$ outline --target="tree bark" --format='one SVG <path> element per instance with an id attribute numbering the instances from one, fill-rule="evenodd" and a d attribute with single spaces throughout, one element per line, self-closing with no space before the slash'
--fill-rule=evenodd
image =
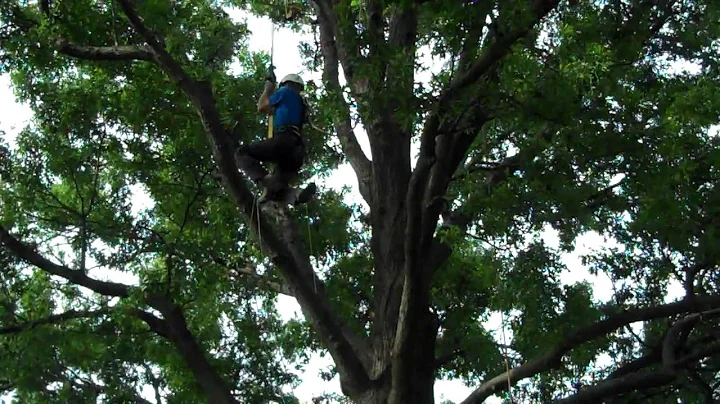
<path id="1" fill-rule="evenodd" d="M 463 163 L 479 129 L 489 120 L 481 99 L 467 103 L 468 94 L 483 88 L 477 83 L 489 75 L 519 39 L 528 35 L 534 26 L 561 2 L 557 0 L 533 0 L 528 3 L 533 18 L 518 24 L 501 10 L 505 30 L 484 45 L 482 54 L 474 60 L 481 46 L 484 22 L 470 28 L 458 64 L 458 70 L 430 111 L 421 134 L 421 153 L 414 171 L 411 167 L 410 143 L 414 133 L 402 117 L 414 104 L 412 70 L 385 63 L 377 77 L 363 77 L 368 63 L 379 63 L 387 55 L 399 55 L 415 62 L 419 0 L 392 9 L 387 28 L 381 1 L 367 1 L 369 52 L 366 58 L 353 40 L 357 28 L 335 15 L 336 0 L 311 0 L 318 18 L 324 64 L 323 82 L 340 110 L 333 122 L 344 151 L 357 176 L 360 192 L 371 208 L 373 271 L 373 309 L 375 313 L 369 344 L 364 335 L 349 333 L 345 321 L 335 313 L 322 281 L 316 275 L 292 220 L 280 218 L 282 230 L 277 230 L 264 219 L 254 219 L 253 197 L 239 174 L 233 154 L 233 145 L 221 120 L 210 83 L 195 79 L 169 51 L 135 11 L 130 0 L 119 1 L 133 28 L 145 39 L 147 45 L 104 47 L 79 46 L 60 39 L 53 44 L 57 50 L 72 57 L 90 60 L 145 61 L 159 66 L 193 102 L 213 148 L 213 153 L 227 191 L 245 215 L 251 227 L 262 230 L 261 247 L 282 274 L 286 284 L 272 286 L 283 293 L 295 296 L 308 320 L 332 356 L 339 373 L 343 392 L 359 403 L 433 403 L 437 361 L 434 354 L 439 320 L 430 310 L 432 276 L 453 251 L 436 236 L 438 217 L 448 210 L 443 200 L 455 170 Z M 570 350 L 626 324 L 720 305 L 718 295 L 648 308 L 626 310 L 573 333 L 546 354 L 485 382 L 465 401 L 474 404 L 509 387 L 506 380 L 518 381 L 561 366 L 561 360 Z M 160 335 L 171 340 L 213 402 L 228 403 L 235 401 L 220 375 L 215 372 L 188 328 L 183 312 L 170 300 L 148 297 L 148 303 L 163 314 L 162 320 L 139 310 L 134 313 Z M 128 286 L 92 279 L 83 273 L 49 262 L 0 226 L 0 242 L 13 250 L 17 256 L 49 273 L 108 296 L 128 297 Z M 670 382 L 676 375 L 666 372 L 640 374 L 633 371 L 581 393 L 594 398 L 625 388 Z M 357 103 L 370 139 L 372 161 L 365 156 L 357 141 L 338 76 L 341 65 Z M 542 148 L 542 144 L 527 148 L 487 173 L 487 190 L 506 178 L 526 160 Z M 444 223 L 466 228 L 471 220 L 458 209 Z M 678 338 L 671 338 L 663 355 L 665 363 L 673 363 Z M 36 322 L 40 324 L 71 318 L 82 313 L 67 313 Z M 553 132 L 549 129 L 537 135 L 540 141 L 549 139 Z M 640 359 L 625 370 L 645 364 Z M 694 355 L 706 355 L 716 345 Z"/>
<path id="2" fill-rule="evenodd" d="M 204 351 L 190 331 L 183 312 L 178 306 L 164 296 L 146 296 L 147 303 L 152 307 L 161 312 L 164 318 L 160 327 L 152 322 L 146 322 L 157 334 L 165 335 L 176 348 L 183 359 L 192 372 L 212 403 L 225 404 L 234 404 L 238 402 L 232 394 L 231 390 L 226 382 L 217 372 L 206 356 Z"/>
<path id="3" fill-rule="evenodd" d="M 401 360 L 405 361 L 408 370 L 405 379 L 413 382 L 399 385 L 393 378 L 392 369 L 388 368 L 377 381 L 377 385 L 355 398 L 355 402 L 365 404 L 407 403 L 428 404 L 434 404 L 434 387 L 436 371 L 436 362 L 434 353 L 437 333 L 439 323 L 436 315 L 429 312 L 422 319 L 425 328 L 421 330 L 415 335 L 407 356 L 403 356 Z M 387 342 L 387 345 L 392 345 L 392 342 Z"/>

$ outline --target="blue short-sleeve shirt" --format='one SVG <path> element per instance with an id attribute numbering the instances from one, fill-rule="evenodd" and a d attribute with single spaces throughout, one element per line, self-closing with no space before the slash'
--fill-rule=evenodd
<path id="1" fill-rule="evenodd" d="M 301 96 L 298 92 L 286 87 L 280 87 L 269 99 L 270 105 L 274 107 L 274 128 L 279 128 L 283 126 L 290 125 L 301 127 L 303 123 L 304 107 L 303 101 Z"/>

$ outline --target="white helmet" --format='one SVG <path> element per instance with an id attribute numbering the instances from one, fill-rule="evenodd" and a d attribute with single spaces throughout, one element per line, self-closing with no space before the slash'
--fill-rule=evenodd
<path id="1" fill-rule="evenodd" d="M 284 76 L 280 82 L 281 86 L 287 82 L 290 82 L 298 84 L 302 86 L 305 84 L 303 80 L 299 75 L 295 74 L 289 74 L 285 76 Z"/>

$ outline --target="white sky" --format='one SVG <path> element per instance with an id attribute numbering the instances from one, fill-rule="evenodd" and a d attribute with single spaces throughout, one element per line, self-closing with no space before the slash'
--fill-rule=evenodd
<path id="1" fill-rule="evenodd" d="M 590 275 L 587 269 L 580 263 L 580 256 L 589 252 L 607 245 L 607 241 L 595 233 L 581 236 L 577 241 L 575 253 L 564 255 L 563 260 L 569 270 L 563 277 L 564 283 L 571 284 L 581 280 L 589 280 L 594 286 L 595 298 L 606 302 L 612 295 L 612 284 L 606 276 L 595 277 Z M 298 49 L 299 42 L 309 38 L 287 30 L 277 30 L 275 34 L 274 61 L 277 76 L 281 77 L 289 73 L 300 73 L 305 79 L 320 82 L 320 74 L 309 75 L 303 71 L 301 58 Z M 8 141 L 12 141 L 19 131 L 28 124 L 32 114 L 29 107 L 17 103 L 10 87 L 10 81 L 8 75 L 1 75 L 0 83 L 0 128 L 8 133 Z M 339 383 L 336 377 L 332 382 L 325 382 L 318 375 L 318 369 L 325 369 L 332 364 L 328 355 L 324 359 L 314 354 L 303 376 L 303 383 L 293 392 L 302 401 L 309 402 L 314 397 L 327 392 L 340 393 Z M 271 25 L 268 19 L 251 17 L 247 19 L 248 27 L 253 34 L 250 39 L 250 50 L 270 52 Z M 344 186 L 351 186 L 352 190 L 347 199 L 356 203 L 363 203 L 357 190 L 356 178 L 349 165 L 345 163 L 325 182 L 325 186 L 338 189 Z M 446 398 L 457 403 L 465 398 L 472 390 L 459 381 L 437 381 L 435 390 L 437 403 Z M 285 319 L 301 316 L 299 307 L 293 298 L 279 296 L 278 310 Z M 134 284 L 135 279 L 106 271 L 95 271 L 94 275 L 100 278 Z M 549 245 L 556 247 L 558 243 L 557 233 L 549 229 L 543 236 Z M 369 145 L 365 133 L 360 129 L 357 134 L 359 142 L 365 152 L 369 154 Z M 487 325 L 493 329 L 498 329 L 500 321 L 497 315 Z M 431 71 L 418 75 L 417 81 L 427 81 L 430 77 Z M 432 65 L 439 67 L 439 62 L 425 58 L 423 65 Z M 143 204 L 148 200 L 139 194 L 134 203 Z M 242 14 L 236 11 L 230 11 L 233 18 L 242 19 Z M 675 298 L 681 290 L 676 289 L 667 300 Z"/>

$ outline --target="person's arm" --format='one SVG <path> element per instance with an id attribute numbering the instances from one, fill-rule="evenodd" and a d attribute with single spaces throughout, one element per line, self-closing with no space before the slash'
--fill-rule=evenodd
<path id="1" fill-rule="evenodd" d="M 258 102 L 257 107 L 258 112 L 269 114 L 273 113 L 272 112 L 272 106 L 270 98 L 275 90 L 275 83 L 274 83 L 266 79 L 264 90 Z"/>

